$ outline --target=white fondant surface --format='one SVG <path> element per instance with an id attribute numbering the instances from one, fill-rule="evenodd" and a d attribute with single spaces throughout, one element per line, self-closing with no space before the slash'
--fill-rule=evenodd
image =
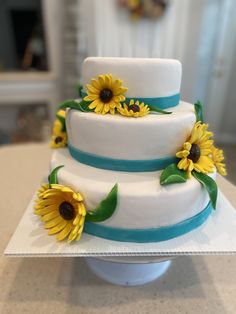
<path id="1" fill-rule="evenodd" d="M 193 105 L 185 102 L 181 101 L 179 105 L 168 110 L 173 112 L 169 115 L 159 114 L 150 114 L 141 118 L 132 118 L 124 117 L 118 114 L 114 115 L 100 115 L 93 113 L 87 113 L 74 110 L 69 110 L 66 116 L 66 122 L 69 141 L 71 145 L 85 152 L 111 158 L 131 160 L 154 159 L 165 157 L 175 156 L 176 152 L 182 147 L 182 145 L 189 135 L 196 121 Z"/>
<path id="2" fill-rule="evenodd" d="M 105 170 L 98 169 L 78 163 L 69 154 L 68 149 L 58 149 L 53 155 L 51 162 L 51 170 L 57 166 L 62 165 L 66 165 L 58 173 L 58 180 L 60 184 L 66 185 L 80 192 L 84 197 L 87 209 L 94 209 L 107 195 L 116 182 L 119 188 L 118 203 L 116 210 L 112 217 L 101 223 L 105 225 L 123 228 L 148 228 L 164 226 L 174 224 L 191 217 L 195 215 L 204 209 L 209 201 L 209 198 L 205 189 L 201 186 L 199 182 L 193 178 L 182 184 L 174 184 L 167 186 L 161 186 L 159 182 L 161 172 L 130 173 Z M 215 178 L 215 174 L 211 175 Z"/>
<path id="3" fill-rule="evenodd" d="M 180 92 L 181 78 L 182 71 L 181 64 L 178 60 L 170 59 L 144 58 L 114 58 L 90 57 L 84 60 L 82 72 L 83 87 L 85 88 L 86 84 L 90 84 L 92 78 L 96 78 L 101 74 L 107 74 L 111 73 L 113 77 L 121 79 L 128 90 L 126 94 L 127 97 L 164 97 L 176 94 Z"/>

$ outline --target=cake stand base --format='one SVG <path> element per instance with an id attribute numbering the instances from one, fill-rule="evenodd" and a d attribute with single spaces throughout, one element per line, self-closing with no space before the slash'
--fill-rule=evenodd
<path id="1" fill-rule="evenodd" d="M 92 271 L 99 277 L 108 282 L 113 284 L 125 286 L 133 286 L 142 285 L 150 282 L 155 280 L 163 275 L 167 271 L 171 264 L 170 260 L 160 262 L 148 263 L 124 263 L 112 261 L 107 261 L 102 259 L 86 257 L 87 263 Z"/>

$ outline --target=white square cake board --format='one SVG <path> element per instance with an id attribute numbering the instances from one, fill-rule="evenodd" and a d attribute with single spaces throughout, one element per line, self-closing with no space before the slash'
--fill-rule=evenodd
<path id="1" fill-rule="evenodd" d="M 80 257 L 91 256 L 155 256 L 188 255 L 221 254 L 236 254 L 236 211 L 220 190 L 219 192 L 217 208 L 212 213 L 206 222 L 195 230 L 189 233 L 171 240 L 161 242 L 144 244 L 112 241 L 100 238 L 83 233 L 81 240 L 70 245 L 66 242 L 57 242 L 54 236 L 48 236 L 43 224 L 33 212 L 34 196 L 26 210 L 5 251 L 5 256 L 20 257 L 49 257 L 56 256 L 63 257 L 76 256 Z"/>

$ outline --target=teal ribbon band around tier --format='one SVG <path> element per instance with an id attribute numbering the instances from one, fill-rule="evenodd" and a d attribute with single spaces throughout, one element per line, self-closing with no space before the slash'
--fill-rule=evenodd
<path id="1" fill-rule="evenodd" d="M 84 232 L 88 234 L 107 239 L 116 241 L 125 242 L 133 242 L 142 243 L 159 242 L 169 240 L 185 234 L 195 229 L 201 225 L 206 221 L 212 210 L 211 202 L 209 202 L 205 209 L 196 215 L 179 223 L 173 225 L 162 227 L 146 229 L 127 229 L 111 227 L 107 226 L 97 223 L 89 222 L 85 222 L 84 228 Z"/>
<path id="2" fill-rule="evenodd" d="M 164 110 L 168 108 L 177 106 L 179 103 L 180 99 L 180 95 L 179 93 L 174 95 L 164 97 L 148 98 L 143 98 L 135 97 L 129 98 L 131 97 L 126 97 L 125 103 L 126 101 L 127 105 L 132 98 L 135 101 L 143 102 L 148 105 L 156 107 L 161 109 Z M 88 95 L 83 91 L 81 91 L 81 97 L 83 98 Z"/>
<path id="3" fill-rule="evenodd" d="M 68 148 L 70 153 L 72 157 L 81 163 L 94 167 L 102 169 L 117 171 L 132 172 L 145 172 L 162 170 L 169 165 L 177 161 L 177 159 L 175 156 L 156 159 L 144 160 L 131 160 L 117 159 L 105 157 L 89 153 L 82 151 L 68 143 Z"/>

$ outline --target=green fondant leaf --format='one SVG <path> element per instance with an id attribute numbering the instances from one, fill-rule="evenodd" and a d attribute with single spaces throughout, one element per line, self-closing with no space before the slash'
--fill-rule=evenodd
<path id="1" fill-rule="evenodd" d="M 105 220 L 111 217 L 113 214 L 116 208 L 117 202 L 118 186 L 116 183 L 105 199 L 100 202 L 96 209 L 88 211 L 86 216 L 86 220 L 88 221 L 95 222 L 100 222 Z"/>
<path id="2" fill-rule="evenodd" d="M 176 183 L 182 183 L 187 181 L 187 176 L 185 171 L 178 169 L 177 165 L 174 163 L 165 168 L 162 173 L 160 179 L 160 184 L 162 185 L 166 185 Z"/>
<path id="3" fill-rule="evenodd" d="M 170 114 L 173 112 L 166 111 L 159 108 L 155 106 L 149 105 L 148 106 L 150 110 L 151 111 L 160 113 L 165 114 Z"/>
<path id="4" fill-rule="evenodd" d="M 89 104 L 92 102 L 88 102 L 83 100 L 79 103 L 80 109 L 81 111 L 86 112 L 95 112 L 93 110 L 89 108 Z"/>
<path id="5" fill-rule="evenodd" d="M 49 184 L 56 184 L 58 183 L 57 174 L 58 170 L 63 167 L 64 167 L 64 165 L 60 165 L 62 166 L 59 166 L 53 169 L 49 176 L 48 175 L 48 180 Z"/>
<path id="6" fill-rule="evenodd" d="M 65 101 L 59 105 L 59 108 L 62 109 L 68 109 L 66 108 L 74 109 L 78 109 L 78 104 L 80 103 L 74 100 L 67 100 Z"/>
<path id="7" fill-rule="evenodd" d="M 78 110 L 84 112 L 90 112 L 94 110 L 89 109 L 89 106 L 90 102 L 87 102 L 83 100 L 79 102 L 75 100 L 68 100 L 64 102 L 59 106 L 61 108 L 59 109 L 64 109 L 68 108 Z"/>
<path id="8" fill-rule="evenodd" d="M 199 101 L 198 101 L 194 104 L 196 119 L 198 121 L 204 122 L 203 119 L 203 107 L 201 102 Z"/>
<path id="9" fill-rule="evenodd" d="M 215 181 L 209 176 L 205 174 L 196 172 L 197 171 L 193 171 L 192 173 L 195 178 L 205 187 L 209 195 L 212 205 L 214 209 L 216 208 L 216 204 L 218 191 L 217 185 Z"/>
<path id="10" fill-rule="evenodd" d="M 83 88 L 82 85 L 81 86 L 79 82 L 77 82 L 75 87 L 77 92 L 80 98 L 81 97 L 82 99 L 82 93 L 81 92 Z"/>

